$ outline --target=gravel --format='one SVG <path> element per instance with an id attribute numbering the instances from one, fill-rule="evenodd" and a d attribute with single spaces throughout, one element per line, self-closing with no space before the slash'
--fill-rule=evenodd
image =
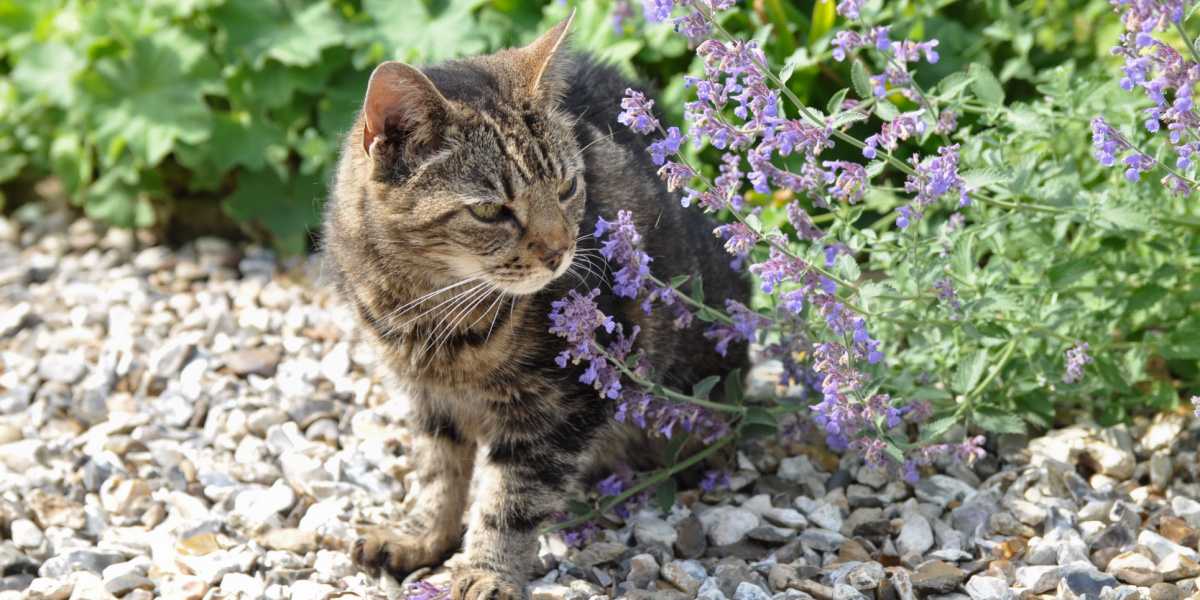
<path id="1" fill-rule="evenodd" d="M 389 395 L 349 311 L 336 301 L 315 259 L 280 261 L 266 249 L 205 238 L 171 249 L 144 233 L 109 230 L 85 220 L 29 214 L 0 221 L 0 255 L 18 257 L 18 265 L 0 267 L 0 533 L 0 600 L 146 598 L 382 599 L 403 597 L 398 583 L 357 572 L 347 554 L 359 527 L 397 517 L 413 478 L 405 397 Z M 810 436 L 749 441 L 740 447 L 730 490 L 682 490 L 671 512 L 642 507 L 578 550 L 545 536 L 530 596 L 547 600 L 627 598 L 703 598 L 715 600 L 916 600 L 1025 600 L 1034 595 L 1101 600 L 1178 600 L 1200 596 L 1200 424 L 1179 412 L 1106 429 L 1082 422 L 1031 438 L 1009 434 L 994 440 L 996 453 L 970 466 L 937 462 L 916 485 L 905 484 L 851 456 L 834 455 Z M 750 374 L 751 388 L 769 390 L 776 365 L 764 364 Z M 437 586 L 449 581 L 445 567 L 427 576 Z"/>

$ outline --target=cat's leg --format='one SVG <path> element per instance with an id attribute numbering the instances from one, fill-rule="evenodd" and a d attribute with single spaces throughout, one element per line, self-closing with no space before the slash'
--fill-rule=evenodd
<path id="1" fill-rule="evenodd" d="M 407 511 L 400 523 L 361 530 L 352 552 L 355 562 L 369 571 L 386 570 L 398 579 L 419 568 L 440 563 L 449 551 L 457 547 L 462 537 L 462 519 L 466 507 L 475 448 L 473 441 L 467 440 L 449 413 L 418 402 L 414 408 L 413 454 L 418 486 L 410 491 L 405 503 Z"/>
<path id="2" fill-rule="evenodd" d="M 594 402 L 582 411 L 529 411 L 520 420 L 522 431 L 502 428 L 488 440 L 488 448 L 475 469 L 477 487 L 464 546 L 466 562 L 455 574 L 451 592 L 451 600 L 513 600 L 522 598 L 523 590 L 536 559 L 539 532 L 553 514 L 565 510 L 568 495 L 577 491 L 580 474 L 608 421 L 602 402 Z"/>

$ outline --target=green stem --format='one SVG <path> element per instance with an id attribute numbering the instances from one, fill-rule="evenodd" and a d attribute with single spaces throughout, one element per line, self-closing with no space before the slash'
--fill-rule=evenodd
<path id="1" fill-rule="evenodd" d="M 734 435 L 729 435 L 722 438 L 681 462 L 667 468 L 661 469 L 624 492 L 603 503 L 600 508 L 594 510 L 589 513 L 549 527 L 544 531 L 548 533 L 565 529 L 583 524 L 611 510 L 623 502 L 647 489 L 660 483 L 705 459 L 732 441 Z"/>
<path id="2" fill-rule="evenodd" d="M 974 403 L 975 398 L 993 381 L 1009 360 L 1016 346 L 1017 338 L 1012 338 L 1006 345 L 1000 357 L 995 365 L 985 378 L 972 390 L 967 394 L 962 405 L 956 412 L 956 416 L 960 416 L 967 412 Z"/>
<path id="3" fill-rule="evenodd" d="M 629 369 L 623 362 L 618 360 L 603 348 L 597 345 L 595 349 L 632 381 L 645 389 L 651 389 L 670 399 L 697 405 L 716 411 L 743 414 L 746 410 L 740 406 L 733 406 L 695 397 L 687 394 L 682 393 L 648 380 Z"/>

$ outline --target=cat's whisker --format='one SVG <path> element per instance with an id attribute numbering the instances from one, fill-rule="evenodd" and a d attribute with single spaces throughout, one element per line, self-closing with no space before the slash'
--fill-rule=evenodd
<path id="1" fill-rule="evenodd" d="M 480 280 L 479 276 L 475 276 L 452 284 L 425 294 L 405 304 L 394 309 L 386 316 L 389 318 L 402 315 L 403 314 L 417 305 L 438 294 L 461 286 L 472 282 L 476 282 Z"/>
<path id="2" fill-rule="evenodd" d="M 468 289 L 452 296 L 426 311 L 399 324 L 392 328 L 388 333 L 388 335 L 418 321 L 423 317 L 435 312 L 440 308 L 449 304 L 453 306 L 457 305 L 459 301 L 468 296 L 472 295 L 489 284 L 485 280 Z M 447 307 L 447 311 L 452 310 Z"/>
<path id="3" fill-rule="evenodd" d="M 485 342 L 490 341 L 490 337 L 492 333 L 499 315 L 502 311 L 503 303 L 502 301 L 496 308 L 496 312 L 489 327 L 488 331 L 485 337 Z M 507 299 L 506 294 L 501 294 L 500 297 L 502 299 Z M 515 304 L 515 296 L 511 301 Z"/>
<path id="4" fill-rule="evenodd" d="M 602 141 L 612 139 L 615 135 L 615 133 L 610 127 L 608 135 L 602 136 L 594 140 L 583 147 L 572 157 L 572 161 L 580 156 L 585 151 L 592 146 Z"/>
<path id="5" fill-rule="evenodd" d="M 432 346 L 442 330 L 452 320 L 460 314 L 467 311 L 472 301 L 487 294 L 490 290 L 491 286 L 489 284 L 475 288 L 454 306 L 445 310 L 442 316 L 431 330 L 423 347 L 423 351 Z"/>
<path id="6" fill-rule="evenodd" d="M 459 325 L 470 315 L 472 311 L 488 298 L 491 293 L 495 290 L 494 286 L 486 290 L 483 294 L 477 295 L 473 301 L 466 305 L 464 309 L 459 312 L 457 318 L 444 329 L 441 334 L 433 338 L 433 348 L 424 356 L 429 357 L 434 356 L 449 339 L 458 328 Z"/>

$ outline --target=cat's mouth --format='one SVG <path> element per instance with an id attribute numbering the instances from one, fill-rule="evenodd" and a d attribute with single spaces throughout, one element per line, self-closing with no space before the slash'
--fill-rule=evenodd
<path id="1" fill-rule="evenodd" d="M 536 293 L 544 288 L 551 282 L 567 273 L 570 269 L 576 254 L 576 250 L 573 246 L 561 258 L 556 267 L 552 270 L 545 266 L 539 265 L 529 276 L 511 281 L 495 280 L 494 284 L 506 293 L 517 295 L 528 295 Z"/>

